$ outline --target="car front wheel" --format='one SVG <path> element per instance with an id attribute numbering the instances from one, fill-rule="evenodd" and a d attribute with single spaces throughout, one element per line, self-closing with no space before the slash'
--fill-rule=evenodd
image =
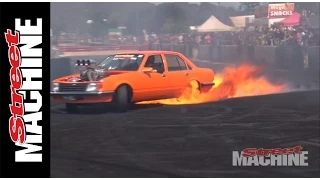
<path id="1" fill-rule="evenodd" d="M 114 101 L 115 107 L 118 112 L 123 112 L 127 111 L 127 110 L 129 106 L 129 92 L 127 87 L 125 86 L 120 86 L 117 90 L 114 97 Z"/>

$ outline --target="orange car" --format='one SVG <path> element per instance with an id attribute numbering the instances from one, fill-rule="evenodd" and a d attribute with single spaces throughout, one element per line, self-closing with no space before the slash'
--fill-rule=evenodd
<path id="1" fill-rule="evenodd" d="M 67 111 L 75 111 L 78 105 L 90 103 L 94 103 L 113 102 L 119 111 L 125 111 L 129 104 L 137 102 L 172 98 L 176 98 L 180 96 L 191 81 L 197 81 L 201 92 L 210 90 L 213 85 L 214 75 L 214 71 L 210 69 L 197 67 L 181 53 L 168 51 L 140 51 L 110 55 L 97 66 L 94 61 L 77 61 L 78 66 L 84 66 L 85 69 L 78 74 L 71 75 L 55 79 L 52 83 L 51 95 L 55 102 L 66 104 Z"/>

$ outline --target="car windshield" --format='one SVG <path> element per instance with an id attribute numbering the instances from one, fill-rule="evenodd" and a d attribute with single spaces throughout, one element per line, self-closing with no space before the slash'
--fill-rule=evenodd
<path id="1" fill-rule="evenodd" d="M 98 67 L 107 70 L 118 70 L 133 71 L 137 71 L 143 59 L 144 55 L 140 54 L 120 54 L 118 55 L 111 55 L 101 62 Z"/>

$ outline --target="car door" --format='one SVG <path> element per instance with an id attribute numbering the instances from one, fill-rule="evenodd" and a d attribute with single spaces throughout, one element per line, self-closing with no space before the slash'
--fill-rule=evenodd
<path id="1" fill-rule="evenodd" d="M 134 93 L 138 93 L 139 101 L 152 100 L 161 99 L 165 99 L 170 97 L 171 96 L 167 94 L 170 92 L 170 83 L 166 75 L 166 69 L 161 54 L 150 54 L 146 59 L 146 60 L 142 66 L 142 68 L 145 67 L 151 67 L 156 70 L 158 71 L 154 72 L 148 72 L 150 73 L 141 72 L 142 74 L 141 78 L 139 81 L 143 84 L 143 88 L 139 89 Z"/>
<path id="2" fill-rule="evenodd" d="M 165 58 L 168 70 L 167 75 L 168 79 L 169 77 L 170 84 L 170 88 L 175 97 L 181 95 L 182 93 L 185 89 L 188 83 L 189 77 L 189 71 L 187 66 L 183 59 L 181 58 L 177 55 L 165 54 Z"/>

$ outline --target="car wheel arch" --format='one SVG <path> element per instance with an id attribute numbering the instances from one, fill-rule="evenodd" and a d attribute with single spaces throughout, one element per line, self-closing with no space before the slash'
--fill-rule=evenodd
<path id="1" fill-rule="evenodd" d="M 191 78 L 188 80 L 188 84 L 189 83 L 193 81 L 195 81 L 200 85 L 201 84 L 199 80 L 197 79 L 199 78 Z"/>
<path id="2" fill-rule="evenodd" d="M 188 85 L 193 81 L 197 82 L 198 84 L 199 91 L 201 88 L 201 84 L 199 80 L 195 78 L 193 78 L 189 80 L 187 85 Z"/>

